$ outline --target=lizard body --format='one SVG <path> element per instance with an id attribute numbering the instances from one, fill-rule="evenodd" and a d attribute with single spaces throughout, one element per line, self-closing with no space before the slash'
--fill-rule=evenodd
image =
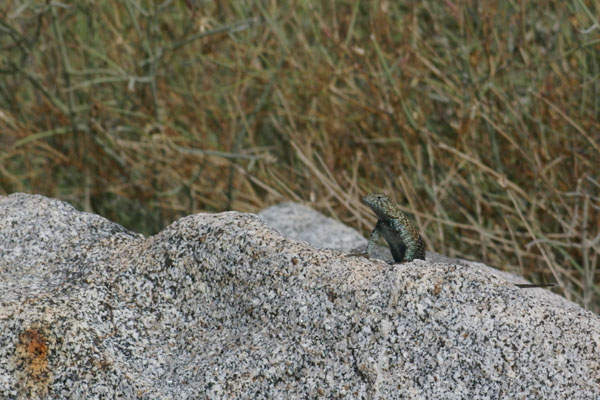
<path id="1" fill-rule="evenodd" d="M 377 216 L 378 220 L 370 236 L 366 251 L 369 258 L 370 258 L 375 248 L 376 243 L 380 235 L 384 237 L 388 244 L 395 262 L 399 263 L 411 261 L 415 259 L 425 259 L 425 245 L 415 226 L 400 209 L 383 194 L 370 193 L 363 198 L 363 202 L 370 207 Z"/>

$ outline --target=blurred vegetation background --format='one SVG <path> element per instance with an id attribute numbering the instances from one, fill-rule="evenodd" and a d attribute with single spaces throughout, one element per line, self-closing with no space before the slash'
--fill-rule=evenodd
<path id="1" fill-rule="evenodd" d="M 600 244 L 600 4 L 599 0 L 481 1 L 457 0 L 385 1 L 314 1 L 92 0 L 74 2 L 7 0 L 0 3 L 0 193 L 31 192 L 66 200 L 80 209 L 97 213 L 138 232 L 152 235 L 179 217 L 198 212 L 233 210 L 254 212 L 284 200 L 303 202 L 366 233 L 373 227 L 374 216 L 359 200 L 365 192 L 385 192 L 412 213 L 431 251 L 480 261 L 524 276 L 535 282 L 558 282 L 556 291 L 596 312 L 600 310 L 599 264 Z"/>

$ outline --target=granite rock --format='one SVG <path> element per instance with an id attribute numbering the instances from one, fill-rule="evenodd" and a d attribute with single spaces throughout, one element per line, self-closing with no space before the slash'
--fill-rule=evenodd
<path id="1" fill-rule="evenodd" d="M 355 230 L 306 206 L 291 202 L 284 202 L 267 208 L 258 213 L 259 217 L 270 226 L 286 237 L 307 242 L 313 247 L 323 249 L 338 249 L 356 254 L 365 253 L 367 244 L 367 240 Z M 491 274 L 509 282 L 517 284 L 528 284 L 532 283 L 522 277 L 506 271 L 502 271 L 482 263 L 447 256 L 434 252 L 426 251 L 426 260 L 437 263 L 456 264 L 482 270 L 484 274 Z M 557 303 L 563 307 L 573 307 L 578 309 L 579 305 L 542 288 L 529 288 L 528 290 L 549 302 Z M 389 263 L 395 262 L 388 246 L 376 246 L 373 254 L 373 258 L 381 259 Z"/>
<path id="2" fill-rule="evenodd" d="M 595 315 L 565 302 L 549 302 L 536 291 L 518 289 L 497 274 L 465 264 L 429 260 L 394 265 L 353 256 L 336 249 L 318 249 L 305 242 L 287 238 L 268 226 L 255 215 L 238 213 L 198 214 L 183 218 L 148 239 L 92 214 L 79 212 L 65 203 L 40 196 L 15 194 L 0 198 L 0 398 L 246 398 L 485 399 L 511 398 L 596 399 L 600 397 L 600 321 Z"/>
<path id="3" fill-rule="evenodd" d="M 285 236 L 298 240 L 305 241 L 317 248 L 322 248 L 337 249 L 349 252 L 360 247 L 366 247 L 366 239 L 355 230 L 306 206 L 297 203 L 289 202 L 285 202 L 266 208 L 257 214 L 265 223 L 274 228 Z"/>

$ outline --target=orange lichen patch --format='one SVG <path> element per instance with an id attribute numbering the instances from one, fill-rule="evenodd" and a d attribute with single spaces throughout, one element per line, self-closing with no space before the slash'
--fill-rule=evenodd
<path id="1" fill-rule="evenodd" d="M 48 365 L 48 360 L 49 350 L 47 338 L 41 328 L 35 327 L 30 327 L 21 333 L 15 350 L 16 366 L 15 370 L 19 384 L 19 390 L 22 394 L 38 396 L 45 396 L 48 392 L 48 388 L 51 376 Z"/>

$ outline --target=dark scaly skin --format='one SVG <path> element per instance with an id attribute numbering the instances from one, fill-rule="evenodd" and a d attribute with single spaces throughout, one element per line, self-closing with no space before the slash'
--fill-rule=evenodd
<path id="1" fill-rule="evenodd" d="M 425 259 L 425 245 L 415 226 L 397 206 L 388 199 L 385 195 L 372 193 L 367 195 L 363 198 L 363 202 L 371 208 L 378 218 L 377 223 L 371 234 L 367 247 L 367 255 L 370 259 L 380 234 L 384 237 L 388 244 L 395 262 L 399 263 L 411 261 L 415 259 Z"/>

